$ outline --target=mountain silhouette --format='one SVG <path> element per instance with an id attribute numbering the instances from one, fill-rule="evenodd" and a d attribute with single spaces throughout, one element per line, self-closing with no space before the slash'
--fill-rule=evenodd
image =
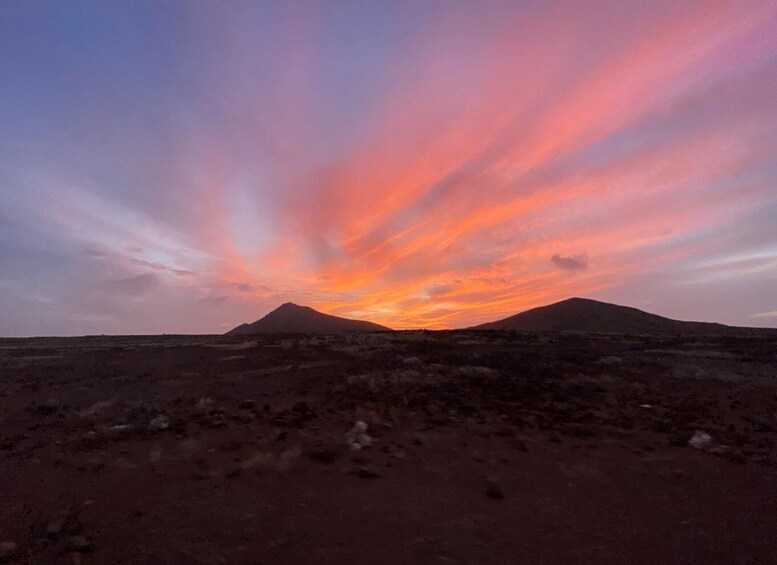
<path id="1" fill-rule="evenodd" d="M 770 332 L 766 329 L 734 327 L 716 323 L 678 321 L 630 307 L 623 306 L 582 298 L 572 298 L 546 306 L 536 308 L 496 321 L 475 326 L 469 329 L 488 330 L 563 331 L 571 332 L 594 333 L 665 335 L 749 335 Z"/>
<path id="2" fill-rule="evenodd" d="M 317 311 L 312 308 L 291 303 L 285 303 L 262 318 L 252 323 L 243 324 L 229 331 L 226 335 L 246 335 L 268 333 L 325 333 L 392 331 L 390 328 L 371 322 L 344 318 L 326 314 Z"/>

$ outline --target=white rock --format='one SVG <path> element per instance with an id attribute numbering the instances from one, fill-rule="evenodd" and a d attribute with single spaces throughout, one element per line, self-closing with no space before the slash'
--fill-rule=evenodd
<path id="1" fill-rule="evenodd" d="M 149 425 L 150 428 L 156 430 L 164 430 L 170 427 L 170 423 L 169 419 L 166 415 L 162 414 L 152 419 Z"/>
<path id="2" fill-rule="evenodd" d="M 201 411 L 208 410 L 214 408 L 217 404 L 213 398 L 209 397 L 201 397 L 196 404 L 196 408 Z"/>
<path id="3" fill-rule="evenodd" d="M 362 421 L 356 421 L 352 429 L 346 434 L 346 441 L 351 450 L 359 450 L 371 446 L 372 442 L 372 438 L 367 433 L 368 427 L 366 423 Z"/>
<path id="4" fill-rule="evenodd" d="M 696 449 L 704 450 L 710 448 L 712 444 L 712 437 L 704 431 L 697 430 L 689 440 L 688 445 Z"/>
<path id="5" fill-rule="evenodd" d="M 356 439 L 356 441 L 362 448 L 367 447 L 369 447 L 372 443 L 372 439 L 369 435 L 365 434 L 360 434 Z"/>

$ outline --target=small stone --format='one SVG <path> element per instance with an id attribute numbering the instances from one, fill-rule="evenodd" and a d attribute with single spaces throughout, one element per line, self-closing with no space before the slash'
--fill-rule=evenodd
<path id="1" fill-rule="evenodd" d="M 227 425 L 226 417 L 224 413 L 218 412 L 213 412 L 207 415 L 206 415 L 203 421 L 203 424 L 212 429 L 216 429 Z"/>
<path id="2" fill-rule="evenodd" d="M 504 492 L 501 486 L 495 479 L 491 478 L 486 480 L 486 494 L 489 498 L 498 499 L 502 499 L 505 497 Z"/>
<path id="3" fill-rule="evenodd" d="M 244 399 L 239 403 L 238 408 L 244 410 L 254 410 L 256 407 L 256 403 L 254 400 L 248 399 Z"/>
<path id="4" fill-rule="evenodd" d="M 60 402 L 55 399 L 48 399 L 37 406 L 34 411 L 41 415 L 48 415 L 53 413 L 57 411 L 60 407 Z"/>
<path id="5" fill-rule="evenodd" d="M 170 426 L 170 420 L 166 415 L 162 414 L 152 419 L 149 424 L 149 428 L 153 430 L 162 431 L 168 429 Z"/>
<path id="6" fill-rule="evenodd" d="M 214 408 L 217 404 L 215 400 L 209 397 L 204 397 L 199 399 L 196 405 L 196 408 L 201 411 L 206 411 Z"/>
<path id="7" fill-rule="evenodd" d="M 363 466 L 356 471 L 356 475 L 360 478 L 365 479 L 374 479 L 380 477 L 379 473 L 378 473 L 369 467 Z"/>
<path id="8" fill-rule="evenodd" d="M 94 549 L 94 545 L 89 539 L 82 535 L 71 536 L 69 546 L 72 551 L 83 553 L 89 552 Z"/>
<path id="9" fill-rule="evenodd" d="M 255 421 L 255 416 L 253 412 L 249 411 L 250 412 L 246 412 L 239 414 L 235 415 L 233 418 L 237 421 L 244 424 L 248 424 Z"/>
<path id="10" fill-rule="evenodd" d="M 697 429 L 693 435 L 688 441 L 688 445 L 696 449 L 703 450 L 709 449 L 712 445 L 712 439 L 710 435 L 703 431 Z"/>
<path id="11" fill-rule="evenodd" d="M 67 516 L 61 516 L 50 521 L 47 525 L 46 531 L 46 535 L 49 539 L 56 540 L 63 530 L 65 526 L 67 520 Z"/>
<path id="12" fill-rule="evenodd" d="M 372 438 L 367 434 L 368 426 L 364 421 L 357 421 L 352 428 L 346 435 L 346 442 L 351 450 L 357 451 L 371 446 L 372 442 Z"/>
<path id="13" fill-rule="evenodd" d="M 119 424 L 107 428 L 104 432 L 105 437 L 114 441 L 118 441 L 127 437 L 134 431 L 133 425 L 129 424 Z"/>
<path id="14" fill-rule="evenodd" d="M 17 544 L 10 541 L 0 542 L 0 562 L 8 560 L 12 558 L 16 555 L 18 548 Z"/>

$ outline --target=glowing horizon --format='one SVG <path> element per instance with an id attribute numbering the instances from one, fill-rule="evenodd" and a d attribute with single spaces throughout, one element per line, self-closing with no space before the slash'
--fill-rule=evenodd
<path id="1" fill-rule="evenodd" d="M 336 315 L 373 321 L 394 328 L 454 328 L 475 325 L 577 295 L 623 304 L 673 318 L 777 327 L 777 4 L 770 1 L 605 2 L 584 0 L 552 6 L 538 0 L 495 3 L 429 2 L 230 3 L 224 6 L 179 1 L 101 7 L 89 2 L 9 2 L 0 7 L 0 318 L 0 335 L 115 333 L 217 333 L 257 319 L 287 300 Z"/>

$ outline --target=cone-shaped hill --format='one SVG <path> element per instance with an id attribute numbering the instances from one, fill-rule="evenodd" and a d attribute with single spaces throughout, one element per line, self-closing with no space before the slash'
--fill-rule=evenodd
<path id="1" fill-rule="evenodd" d="M 317 311 L 312 308 L 289 303 L 285 303 L 262 318 L 250 324 L 243 324 L 228 332 L 227 335 L 245 335 L 269 333 L 329 333 L 390 331 L 390 328 L 371 322 L 344 318 L 326 314 Z"/>
<path id="2" fill-rule="evenodd" d="M 736 327 L 715 323 L 680 321 L 645 312 L 635 308 L 616 305 L 584 298 L 572 298 L 550 305 L 536 308 L 493 322 L 479 325 L 469 329 L 498 330 L 556 331 L 592 333 L 666 335 L 748 335 L 771 332 L 766 329 Z"/>

